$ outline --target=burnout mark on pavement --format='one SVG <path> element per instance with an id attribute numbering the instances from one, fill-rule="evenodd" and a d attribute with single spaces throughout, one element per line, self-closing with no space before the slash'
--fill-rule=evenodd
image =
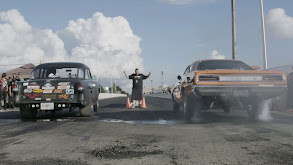
<path id="1" fill-rule="evenodd" d="M 166 120 L 162 119 L 156 120 L 128 120 L 112 119 L 101 119 L 103 120 L 98 120 L 102 122 L 119 123 L 135 124 L 144 125 L 171 125 L 176 124 L 176 122 L 172 120 Z"/>
<path id="2" fill-rule="evenodd" d="M 14 123 L 21 122 L 21 119 L 0 119 L 0 123 Z"/>
<path id="3" fill-rule="evenodd" d="M 141 147 L 139 146 L 136 147 L 138 148 L 133 147 L 129 147 L 124 145 L 115 145 L 113 146 L 104 148 L 100 148 L 96 150 L 93 151 L 94 156 L 98 158 L 111 159 L 119 159 L 134 158 L 146 156 L 151 155 L 156 155 L 163 154 L 163 151 L 159 150 L 153 150 L 147 151 L 139 150 L 137 149 Z"/>
<path id="4" fill-rule="evenodd" d="M 96 149 L 97 150 L 92 151 L 92 155 L 100 159 L 120 159 L 135 158 L 139 158 L 144 156 L 155 155 L 161 155 L 164 153 L 159 147 L 159 141 L 160 143 L 162 137 L 154 135 L 144 134 L 134 134 L 127 137 L 122 141 L 118 140 L 112 143 L 113 145 L 108 146 Z"/>

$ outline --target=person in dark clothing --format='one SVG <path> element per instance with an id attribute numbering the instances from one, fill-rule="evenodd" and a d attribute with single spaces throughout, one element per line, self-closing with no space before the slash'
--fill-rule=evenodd
<path id="1" fill-rule="evenodd" d="M 0 110 L 2 107 L 2 100 L 3 98 L 4 106 L 5 111 L 7 108 L 6 102 L 7 92 L 8 89 L 7 86 L 6 73 L 3 73 L 0 81 Z"/>
<path id="2" fill-rule="evenodd" d="M 17 77 L 16 73 L 13 73 L 12 80 L 13 84 L 14 83 L 17 81 Z"/>
<path id="3" fill-rule="evenodd" d="M 132 107 L 133 109 L 136 105 L 140 104 L 141 107 L 142 101 L 142 96 L 143 84 L 143 80 L 148 78 L 151 74 L 151 71 L 147 76 L 143 74 L 141 74 L 139 73 L 139 69 L 135 69 L 135 73 L 128 76 L 124 70 L 125 77 L 133 80 L 132 95 L 132 99 L 131 97 L 132 103 Z"/>
<path id="4" fill-rule="evenodd" d="M 9 108 L 13 108 L 12 95 L 13 85 L 13 81 L 11 77 L 9 77 L 8 80 L 8 104 Z"/>

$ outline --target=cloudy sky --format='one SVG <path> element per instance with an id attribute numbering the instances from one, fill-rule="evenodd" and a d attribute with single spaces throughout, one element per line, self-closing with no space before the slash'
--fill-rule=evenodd
<path id="1" fill-rule="evenodd" d="M 112 0 L 52 0 L 48 1 L 30 0 L 23 1 L 19 0 L 12 0 L 6 1 L 2 0 L 0 7 L 0 71 L 2 72 L 17 66 L 11 64 L 37 63 L 41 60 L 45 62 L 64 61 L 75 61 L 82 62 L 91 67 L 93 74 L 98 74 L 105 86 L 110 83 L 110 78 L 116 79 L 118 84 L 130 90 L 131 82 L 123 77 L 123 69 L 130 74 L 136 68 L 140 68 L 144 74 L 153 73 L 149 80 L 145 81 L 145 86 L 150 86 L 153 79 L 153 85 L 161 85 L 161 71 L 164 71 L 164 84 L 173 85 L 176 81 L 177 75 L 183 72 L 187 65 L 198 59 L 215 58 L 231 58 L 231 0 Z M 293 0 L 278 1 L 274 0 L 264 0 L 264 7 L 267 37 L 268 57 L 269 67 L 293 64 L 292 50 L 293 40 Z M 237 58 L 251 65 L 263 66 L 260 18 L 260 7 L 259 0 L 236 0 L 237 36 Z"/>

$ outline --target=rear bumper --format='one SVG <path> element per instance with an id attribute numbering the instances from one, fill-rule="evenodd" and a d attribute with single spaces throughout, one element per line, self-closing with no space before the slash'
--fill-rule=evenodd
<path id="1" fill-rule="evenodd" d="M 70 102 L 72 103 L 66 102 L 31 102 L 27 103 L 21 103 L 14 105 L 18 107 L 23 106 L 27 108 L 39 110 L 41 110 L 41 104 L 44 103 L 54 103 L 54 109 L 50 109 L 53 110 L 61 110 L 65 108 L 78 107 L 83 107 L 81 103 L 74 103 Z"/>
<path id="2" fill-rule="evenodd" d="M 198 98 L 208 96 L 213 96 L 232 97 L 258 97 L 266 99 L 281 95 L 283 93 L 287 90 L 287 86 L 286 85 L 282 86 L 271 86 L 267 85 L 251 86 L 202 86 L 204 85 L 196 86 L 197 85 L 193 86 L 193 90 L 192 94 L 196 97 Z M 244 90 L 248 92 L 247 95 L 243 96 L 235 95 L 235 90 Z"/>

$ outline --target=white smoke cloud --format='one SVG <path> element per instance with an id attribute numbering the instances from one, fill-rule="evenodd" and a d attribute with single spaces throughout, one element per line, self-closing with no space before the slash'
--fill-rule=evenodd
<path id="1" fill-rule="evenodd" d="M 275 36 L 279 38 L 286 39 L 293 39 L 293 17 L 288 16 L 283 8 L 277 8 L 275 9 L 271 9 L 268 13 L 265 20 L 266 24 L 267 31 Z"/>
<path id="2" fill-rule="evenodd" d="M 212 59 L 225 59 L 225 56 L 220 54 L 219 53 L 218 51 L 214 50 L 209 54 L 209 58 Z"/>
<path id="3" fill-rule="evenodd" d="M 66 48 L 72 48 L 71 61 L 83 62 L 92 69 L 93 74 L 98 74 L 98 78 L 120 78 L 124 69 L 128 72 L 133 72 L 136 67 L 143 71 L 143 60 L 140 56 L 141 51 L 140 44 L 141 38 L 133 34 L 133 32 L 128 22 L 125 18 L 120 16 L 111 18 L 112 17 L 105 17 L 102 13 L 96 12 L 91 18 L 83 19 L 71 20 L 66 28 L 58 32 L 58 35 L 62 38 L 66 45 L 70 45 Z"/>
<path id="4" fill-rule="evenodd" d="M 260 106 L 258 110 L 260 113 L 258 117 L 259 120 L 268 121 L 273 119 L 270 112 L 270 107 L 272 104 L 272 100 L 270 99 L 268 100 L 266 100 L 260 103 L 261 106 Z"/>
<path id="5" fill-rule="evenodd" d="M 58 61 L 66 61 L 66 51 L 64 47 L 63 41 L 53 32 L 49 29 L 42 30 L 31 27 L 25 20 L 18 10 L 13 9 L 5 12 L 0 12 L 0 65 L 18 64 L 35 63 L 39 63 L 40 60 L 43 60 L 47 62 Z M 8 69 L 11 69 L 16 66 L 9 66 L 5 67 L 1 66 L 1 71 L 4 71 Z"/>
<path id="6" fill-rule="evenodd" d="M 160 0 L 161 2 L 165 2 L 176 5 L 183 5 L 195 3 L 207 3 L 214 2 L 217 0 Z"/>

